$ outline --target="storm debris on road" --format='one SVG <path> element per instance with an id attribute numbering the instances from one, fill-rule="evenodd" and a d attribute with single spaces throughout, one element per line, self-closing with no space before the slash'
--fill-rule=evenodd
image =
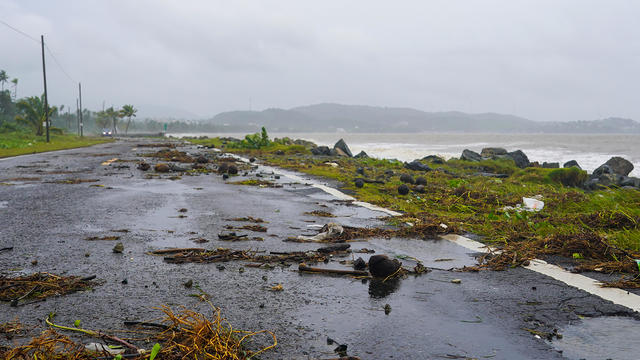
<path id="1" fill-rule="evenodd" d="M 4 276 L 0 277 L 0 301 L 7 301 L 12 303 L 12 306 L 17 306 L 21 300 L 39 300 L 54 296 L 60 296 L 87 289 L 99 283 L 94 280 L 95 276 L 86 277 L 72 276 L 61 276 L 49 273 L 43 272 L 17 277 L 8 277 Z"/>

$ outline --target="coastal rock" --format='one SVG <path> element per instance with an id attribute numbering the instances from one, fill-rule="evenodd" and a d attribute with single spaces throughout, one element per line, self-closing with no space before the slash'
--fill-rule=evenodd
<path id="1" fill-rule="evenodd" d="M 482 160 L 482 156 L 479 154 L 471 150 L 467 149 L 463 150 L 463 151 L 460 159 L 463 160 L 468 161 L 472 161 L 477 162 Z"/>
<path id="2" fill-rule="evenodd" d="M 170 171 L 170 168 L 168 164 L 164 163 L 159 163 L 155 165 L 154 170 L 157 172 L 165 173 Z"/>
<path id="3" fill-rule="evenodd" d="M 402 174 L 400 177 L 400 181 L 402 181 L 404 183 L 414 184 L 414 180 L 412 176 L 408 174 Z"/>
<path id="4" fill-rule="evenodd" d="M 319 147 L 312 148 L 311 151 L 313 155 L 324 156 L 329 156 L 331 152 L 331 150 L 329 147 L 325 146 L 317 146 Z"/>
<path id="5" fill-rule="evenodd" d="M 144 162 L 140 162 L 137 166 L 137 169 L 144 171 L 146 171 L 150 169 L 150 165 L 147 163 L 143 161 Z"/>
<path id="6" fill-rule="evenodd" d="M 558 168 L 560 167 L 558 162 L 544 162 L 543 161 L 542 168 Z"/>
<path id="7" fill-rule="evenodd" d="M 576 160 L 571 160 L 563 164 L 563 168 L 577 167 L 578 169 L 582 169 L 581 168 Z"/>
<path id="8" fill-rule="evenodd" d="M 413 190 L 418 193 L 424 193 L 425 191 L 425 186 L 423 185 L 417 185 Z"/>
<path id="9" fill-rule="evenodd" d="M 353 268 L 356 270 L 364 270 L 368 264 L 360 257 L 354 261 L 353 264 Z"/>
<path id="10" fill-rule="evenodd" d="M 407 195 L 409 192 L 409 187 L 405 184 L 401 184 L 403 185 L 398 186 L 397 190 L 400 195 Z"/>
<path id="11" fill-rule="evenodd" d="M 364 184 L 364 183 L 363 179 L 356 179 L 355 182 L 355 186 L 358 188 L 362 188 Z"/>
<path id="12" fill-rule="evenodd" d="M 175 172 L 182 172 L 187 171 L 187 169 L 178 165 L 171 163 L 169 165 L 170 171 Z"/>
<path id="13" fill-rule="evenodd" d="M 481 157 L 486 158 L 492 158 L 495 156 L 503 155 L 507 155 L 507 153 L 506 149 L 502 148 L 495 147 L 491 147 L 489 148 L 483 148 L 481 151 Z"/>
<path id="14" fill-rule="evenodd" d="M 344 151 L 338 148 L 335 148 L 330 150 L 330 155 L 332 156 L 349 157 Z"/>
<path id="15" fill-rule="evenodd" d="M 623 176 L 623 177 L 619 179 L 619 185 L 624 187 L 625 186 L 640 188 L 640 178 Z"/>
<path id="16" fill-rule="evenodd" d="M 346 143 L 343 139 L 341 139 L 334 145 L 334 149 L 337 150 L 339 150 L 347 156 L 349 157 L 353 157 L 353 155 Z"/>
<path id="17" fill-rule="evenodd" d="M 405 168 L 416 171 L 423 171 L 427 172 L 433 170 L 427 165 L 423 164 L 417 160 L 415 160 L 409 163 L 405 163 L 404 166 Z"/>
<path id="18" fill-rule="evenodd" d="M 426 179 L 424 177 L 420 176 L 415 179 L 415 184 L 418 185 L 426 185 L 427 183 Z"/>
<path id="19" fill-rule="evenodd" d="M 393 274 L 401 268 L 401 262 L 396 259 L 391 260 L 388 256 L 384 255 L 375 255 L 370 257 L 368 264 L 371 275 L 375 277 L 385 278 Z"/>
<path id="20" fill-rule="evenodd" d="M 308 149 L 311 149 L 316 147 L 317 145 L 314 143 L 313 142 L 301 139 L 297 139 L 293 141 L 293 144 L 297 145 L 301 145 Z"/>
<path id="21" fill-rule="evenodd" d="M 613 173 L 624 176 L 628 176 L 628 175 L 634 168 L 633 164 L 627 160 L 621 157 L 612 157 L 604 164 L 610 167 Z"/>
<path id="22" fill-rule="evenodd" d="M 205 164 L 209 162 L 209 161 L 205 156 L 201 155 L 196 158 L 196 163 L 203 164 Z"/>
<path id="23" fill-rule="evenodd" d="M 237 169 L 236 165 L 231 164 L 228 168 L 228 173 L 232 175 L 236 175 L 238 172 L 238 167 Z"/>
<path id="24" fill-rule="evenodd" d="M 369 158 L 368 154 L 366 152 L 362 151 L 360 152 L 356 155 L 353 157 L 358 158 Z"/>
<path id="25" fill-rule="evenodd" d="M 229 169 L 229 164 L 226 162 L 222 162 L 222 163 L 218 165 L 218 173 L 227 173 Z"/>
<path id="26" fill-rule="evenodd" d="M 428 155 L 421 159 L 421 160 L 429 162 L 435 164 L 444 164 L 445 162 L 446 161 L 442 158 L 438 156 L 434 155 Z"/>
<path id="27" fill-rule="evenodd" d="M 592 174 L 592 177 L 599 177 L 605 174 L 614 174 L 613 169 L 610 169 L 612 168 L 605 164 L 604 164 L 594 170 Z"/>
<path id="28" fill-rule="evenodd" d="M 531 164 L 528 158 L 525 153 L 521 150 L 515 150 L 517 151 L 510 152 L 506 154 L 506 156 L 514 161 L 517 167 L 521 168 L 525 168 L 530 166 Z"/>

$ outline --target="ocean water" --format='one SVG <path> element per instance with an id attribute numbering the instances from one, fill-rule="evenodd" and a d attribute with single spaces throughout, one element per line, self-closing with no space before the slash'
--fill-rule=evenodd
<path id="1" fill-rule="evenodd" d="M 547 162 L 559 162 L 560 166 L 570 160 L 576 160 L 583 169 L 592 171 L 613 156 L 620 156 L 632 162 L 635 167 L 630 176 L 640 177 L 640 135 L 622 134 L 488 134 L 466 133 L 421 133 L 399 134 L 347 133 L 271 133 L 270 138 L 289 136 L 287 137 L 312 141 L 319 145 L 333 146 L 340 138 L 344 139 L 354 154 L 363 150 L 371 156 L 379 158 L 393 158 L 403 161 L 409 161 L 429 155 L 439 155 L 445 158 L 459 157 L 465 148 L 478 152 L 485 147 L 503 147 L 509 151 L 522 150 L 528 157 L 530 161 Z M 231 136 L 243 139 L 245 134 L 171 134 L 175 136 Z"/>

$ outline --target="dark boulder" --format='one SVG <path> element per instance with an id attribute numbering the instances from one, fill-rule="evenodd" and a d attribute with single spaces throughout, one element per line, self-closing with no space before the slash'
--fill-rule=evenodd
<path id="1" fill-rule="evenodd" d="M 228 172 L 229 168 L 229 164 L 227 162 L 223 162 L 218 165 L 218 173 L 224 173 Z"/>
<path id="2" fill-rule="evenodd" d="M 446 161 L 442 158 L 438 156 L 434 155 L 429 155 L 425 157 L 421 159 L 421 160 L 429 162 L 435 164 L 444 164 L 445 162 Z"/>
<path id="3" fill-rule="evenodd" d="M 418 185 L 426 185 L 427 183 L 426 179 L 424 177 L 420 176 L 415 179 L 415 184 Z"/>
<path id="4" fill-rule="evenodd" d="M 346 143 L 343 139 L 341 139 L 334 145 L 334 149 L 340 153 L 339 151 L 340 151 L 349 157 L 353 157 L 353 155 Z"/>
<path id="5" fill-rule="evenodd" d="M 154 168 L 156 172 L 158 172 L 165 173 L 170 171 L 170 168 L 168 164 L 164 163 L 157 163 Z"/>
<path id="6" fill-rule="evenodd" d="M 463 150 L 463 151 L 460 159 L 463 160 L 468 161 L 472 161 L 477 162 L 482 160 L 482 156 L 479 154 L 471 150 L 467 149 Z"/>
<path id="7" fill-rule="evenodd" d="M 223 176 L 223 180 L 227 180 L 229 177 L 230 176 L 226 173 L 224 173 Z"/>
<path id="8" fill-rule="evenodd" d="M 388 176 L 393 176 L 395 174 L 393 170 L 387 170 L 383 173 Z"/>
<path id="9" fill-rule="evenodd" d="M 385 278 L 395 273 L 399 270 L 401 266 L 401 262 L 396 259 L 391 260 L 388 256 L 384 255 L 375 255 L 370 257 L 368 264 L 371 275 L 375 277 Z"/>
<path id="10" fill-rule="evenodd" d="M 144 171 L 146 171 L 150 169 L 150 165 L 147 163 L 143 161 L 144 162 L 140 162 L 137 166 L 137 169 Z"/>
<path id="11" fill-rule="evenodd" d="M 358 188 L 362 188 L 364 186 L 364 182 L 362 178 L 361 180 L 360 178 L 355 180 L 355 186 Z"/>
<path id="12" fill-rule="evenodd" d="M 628 186 L 638 188 L 640 188 L 640 178 L 623 176 L 623 177 L 619 179 L 619 185 L 622 186 Z"/>
<path id="13" fill-rule="evenodd" d="M 628 176 L 628 175 L 634 168 L 633 164 L 627 160 L 621 157 L 612 157 L 604 164 L 610 167 L 613 173 L 624 176 Z"/>
<path id="14" fill-rule="evenodd" d="M 254 163 L 256 160 L 256 158 L 254 157 L 250 157 L 249 160 L 250 163 Z"/>
<path id="15" fill-rule="evenodd" d="M 408 174 L 402 174 L 400 177 L 400 181 L 401 181 L 404 183 L 414 184 L 415 181 L 414 180 L 412 176 Z"/>
<path id="16" fill-rule="evenodd" d="M 178 165 L 171 163 L 169 165 L 170 171 L 175 172 L 183 172 L 187 171 L 187 169 Z"/>
<path id="17" fill-rule="evenodd" d="M 543 162 L 542 167 L 543 168 L 550 168 L 555 169 L 560 167 L 558 162 Z"/>
<path id="18" fill-rule="evenodd" d="M 581 169 L 581 168 L 576 160 L 571 160 L 563 164 L 563 168 L 568 168 L 575 167 L 579 169 Z"/>
<path id="19" fill-rule="evenodd" d="M 196 163 L 203 164 L 205 164 L 209 162 L 209 161 L 206 157 L 201 155 L 196 158 Z"/>
<path id="20" fill-rule="evenodd" d="M 228 168 L 228 173 L 232 175 L 236 175 L 238 173 L 238 169 L 235 164 L 230 164 Z"/>
<path id="21" fill-rule="evenodd" d="M 359 167 L 356 169 L 356 173 L 364 176 L 365 174 L 364 168 L 363 167 Z"/>
<path id="22" fill-rule="evenodd" d="M 425 191 L 425 186 L 423 185 L 417 185 L 413 190 L 418 193 L 424 193 Z"/>
<path id="23" fill-rule="evenodd" d="M 353 262 L 353 266 L 354 270 L 364 270 L 368 264 L 360 257 Z"/>
<path id="24" fill-rule="evenodd" d="M 520 150 L 515 150 L 517 151 L 510 152 L 506 154 L 506 156 L 514 161 L 517 167 L 521 168 L 525 168 L 530 166 L 530 162 L 528 158 L 524 152 Z"/>
<path id="25" fill-rule="evenodd" d="M 614 174 L 613 169 L 611 169 L 608 165 L 604 164 L 606 165 L 602 165 L 594 170 L 592 174 L 592 177 L 599 177 L 605 174 Z"/>
<path id="26" fill-rule="evenodd" d="M 488 148 L 483 148 L 480 155 L 484 158 L 493 158 L 494 156 L 503 155 L 507 155 L 507 153 L 506 149 L 502 148 L 495 147 L 492 147 Z"/>
<path id="27" fill-rule="evenodd" d="M 415 160 L 409 163 L 405 163 L 404 166 L 405 168 L 416 171 L 423 171 L 427 172 L 432 170 L 428 165 L 422 164 L 419 160 Z"/>
<path id="28" fill-rule="evenodd" d="M 405 184 L 401 184 L 403 185 L 398 186 L 397 190 L 400 195 L 407 195 L 409 192 L 409 187 Z"/>
<path id="29" fill-rule="evenodd" d="M 325 156 L 329 156 L 331 154 L 331 150 L 329 147 L 325 146 L 321 146 L 313 148 L 312 147 L 311 151 L 313 155 Z"/>
<path id="30" fill-rule="evenodd" d="M 369 158 L 368 154 L 366 152 L 362 151 L 360 152 L 356 155 L 353 157 L 358 158 Z"/>

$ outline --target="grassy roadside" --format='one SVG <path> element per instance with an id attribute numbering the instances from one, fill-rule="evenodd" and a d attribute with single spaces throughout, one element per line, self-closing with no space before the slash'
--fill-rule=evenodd
<path id="1" fill-rule="evenodd" d="M 225 151 L 261 158 L 263 163 L 341 182 L 343 189 L 358 199 L 400 212 L 405 215 L 389 220 L 398 224 L 409 222 L 418 225 L 444 225 L 457 229 L 458 233 L 471 233 L 478 236 L 480 241 L 504 249 L 504 254 L 493 258 L 494 268 L 501 268 L 520 265 L 535 257 L 547 255 L 561 255 L 572 259 L 585 270 L 638 273 L 638 266 L 633 259 L 640 259 L 640 191 L 635 189 L 609 188 L 596 191 L 588 191 L 570 185 L 585 182 L 586 172 L 576 169 L 546 169 L 533 167 L 520 169 L 510 160 L 490 160 L 471 162 L 456 159 L 428 161 L 422 160 L 432 171 L 416 171 L 405 168 L 402 162 L 384 159 L 312 156 L 308 148 L 298 145 L 272 144 L 256 149 L 248 149 L 241 144 L 217 139 L 199 139 L 196 143 L 218 147 Z M 541 199 L 545 204 L 541 211 L 524 211 L 521 207 L 524 197 Z M 407 195 L 399 195 L 398 187 L 404 184 L 400 178 L 402 174 L 410 176 L 417 184 L 407 183 L 409 190 Z M 356 179 L 364 180 L 361 187 L 356 185 Z M 636 286 L 640 288 L 640 278 L 636 278 Z M 501 179 L 488 174 L 502 174 Z M 418 177 L 423 185 L 417 186 Z"/>
<path id="2" fill-rule="evenodd" d="M 81 138 L 73 135 L 51 135 L 49 144 L 46 141 L 46 137 L 42 136 L 40 137 L 30 134 L 15 132 L 10 133 L 0 133 L 0 158 L 51 151 L 90 146 L 97 144 L 114 141 L 110 138 L 92 137 L 85 136 Z"/>

